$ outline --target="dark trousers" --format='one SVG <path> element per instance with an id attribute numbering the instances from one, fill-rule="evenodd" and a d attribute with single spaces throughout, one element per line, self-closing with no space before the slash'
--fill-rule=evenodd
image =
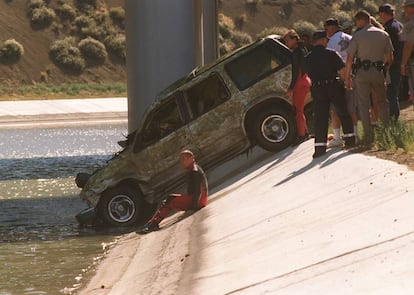
<path id="1" fill-rule="evenodd" d="M 401 80 L 401 73 L 400 64 L 396 63 L 392 64 L 389 70 L 390 79 L 390 83 L 387 86 L 387 96 L 389 103 L 390 113 L 390 117 L 394 119 L 398 119 L 400 114 L 399 97 L 399 91 Z"/>
<path id="2" fill-rule="evenodd" d="M 330 103 L 332 103 L 335 107 L 337 114 L 340 119 L 345 139 L 345 144 L 350 145 L 355 144 L 355 136 L 353 130 L 353 126 L 352 119 L 347 109 L 347 103 L 345 97 L 345 90 L 342 83 L 337 82 L 326 85 L 320 86 L 313 86 L 311 89 L 311 93 L 314 101 L 315 137 L 315 150 L 326 150 Z"/>

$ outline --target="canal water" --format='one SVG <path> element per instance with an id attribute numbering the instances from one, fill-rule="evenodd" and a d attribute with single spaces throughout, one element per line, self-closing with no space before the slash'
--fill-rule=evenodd
<path id="1" fill-rule="evenodd" d="M 74 178 L 77 172 L 91 172 L 102 165 L 118 150 L 117 141 L 122 140 L 127 133 L 127 125 L 98 127 L 0 130 L 0 295 L 19 294 L 75 294 L 93 268 L 110 244 L 114 242 L 120 233 L 107 231 L 103 229 L 79 228 L 75 218 L 75 214 L 87 206 L 78 197 L 79 190 L 74 183 Z"/>

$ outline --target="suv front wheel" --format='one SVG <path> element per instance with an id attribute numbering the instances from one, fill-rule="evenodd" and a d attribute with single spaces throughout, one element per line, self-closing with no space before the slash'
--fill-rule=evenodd
<path id="1" fill-rule="evenodd" d="M 279 151 L 289 146 L 293 142 L 295 134 L 295 121 L 293 116 L 293 112 L 280 108 L 269 108 L 267 109 L 263 109 L 257 113 L 253 132 L 258 145 L 264 149 L 270 151 Z"/>
<path id="2" fill-rule="evenodd" d="M 137 190 L 129 186 L 119 186 L 107 190 L 103 194 L 98 206 L 98 214 L 105 223 L 112 226 L 130 226 L 136 224 L 142 212 L 142 200 Z"/>

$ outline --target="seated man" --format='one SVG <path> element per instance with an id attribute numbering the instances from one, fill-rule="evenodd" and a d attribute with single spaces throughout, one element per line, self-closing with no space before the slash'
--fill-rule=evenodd
<path id="1" fill-rule="evenodd" d="M 188 150 L 183 150 L 180 154 L 180 163 L 183 168 L 187 170 L 186 180 L 187 190 L 187 194 L 171 194 L 161 205 L 150 220 L 137 232 L 140 233 L 148 233 L 159 229 L 159 223 L 170 214 L 172 210 L 179 211 L 185 211 L 194 210 L 194 211 L 206 206 L 208 194 L 208 185 L 206 176 L 203 170 L 196 164 L 194 154 Z"/>

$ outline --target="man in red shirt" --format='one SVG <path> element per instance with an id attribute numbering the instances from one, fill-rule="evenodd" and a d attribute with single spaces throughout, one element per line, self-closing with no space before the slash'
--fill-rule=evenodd
<path id="1" fill-rule="evenodd" d="M 207 205 L 208 191 L 208 184 L 206 176 L 203 170 L 197 164 L 193 153 L 189 150 L 183 150 L 180 154 L 180 163 L 183 168 L 187 170 L 186 178 L 187 190 L 187 194 L 172 194 L 166 199 L 152 217 L 137 233 L 150 233 L 148 232 L 159 230 L 159 223 L 170 214 L 172 210 L 179 211 L 186 211 L 193 210 L 195 211 L 204 207 Z"/>

